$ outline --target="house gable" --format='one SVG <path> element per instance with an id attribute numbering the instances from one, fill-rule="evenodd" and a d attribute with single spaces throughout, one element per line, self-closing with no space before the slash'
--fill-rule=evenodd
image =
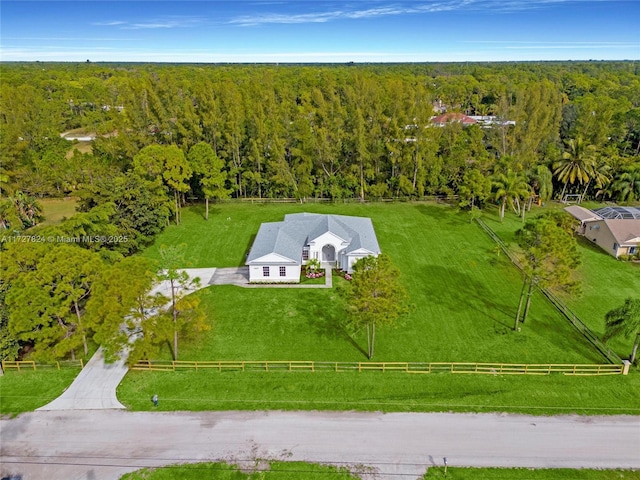
<path id="1" fill-rule="evenodd" d="M 288 258 L 279 254 L 275 253 L 270 253 L 263 256 L 252 260 L 246 264 L 250 265 L 277 264 L 289 264 L 296 265 L 300 263 L 294 259 Z"/>
<path id="2" fill-rule="evenodd" d="M 275 277 L 271 268 L 266 273 L 268 267 L 287 267 L 285 272 L 286 281 L 291 281 L 295 273 L 288 266 L 294 266 L 298 268 L 309 259 L 317 259 L 323 262 L 328 262 L 338 268 L 350 271 L 354 261 L 362 257 L 370 255 L 378 256 L 380 250 L 372 223 L 369 218 L 337 215 L 326 215 L 306 213 L 285 215 L 284 222 L 262 223 L 251 249 L 247 255 L 246 264 L 250 266 L 250 281 L 285 281 L 285 278 Z"/>

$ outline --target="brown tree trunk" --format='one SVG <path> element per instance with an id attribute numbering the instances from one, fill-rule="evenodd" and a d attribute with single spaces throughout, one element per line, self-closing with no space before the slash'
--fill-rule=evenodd
<path id="1" fill-rule="evenodd" d="M 520 296 L 518 307 L 517 314 L 515 318 L 514 329 L 516 331 L 518 331 L 518 325 L 520 320 L 520 316 L 524 299 L 526 287 L 527 285 L 527 277 L 525 277 L 523 284 L 523 285 Z"/>
<path id="2" fill-rule="evenodd" d="M 527 299 L 522 319 L 522 323 L 526 323 L 525 322 L 527 318 L 530 306 L 531 301 L 531 297 L 533 293 L 534 287 L 534 278 L 530 279 L 529 288 L 527 294 Z"/>
<path id="3" fill-rule="evenodd" d="M 82 326 L 81 317 L 78 304 L 75 300 L 74 302 L 74 306 L 79 325 L 82 331 L 83 347 L 85 356 L 86 355 L 88 355 L 88 348 L 86 334 L 83 329 Z"/>
<path id="4" fill-rule="evenodd" d="M 174 205 L 176 210 L 175 211 L 175 217 L 176 225 L 179 225 L 180 221 L 179 220 L 179 201 L 178 194 L 177 190 L 174 190 Z"/>

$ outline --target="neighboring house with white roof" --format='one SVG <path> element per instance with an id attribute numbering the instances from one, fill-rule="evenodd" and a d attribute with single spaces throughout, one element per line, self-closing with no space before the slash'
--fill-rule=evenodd
<path id="1" fill-rule="evenodd" d="M 621 255 L 633 255 L 640 252 L 640 207 L 605 207 L 594 211 L 578 206 L 572 206 L 564 209 L 582 223 L 578 233 L 586 237 L 612 256 L 617 258 Z"/>
<path id="2" fill-rule="evenodd" d="M 370 218 L 338 215 L 327 215 L 307 213 L 287 214 L 283 222 L 262 223 L 245 263 L 249 266 L 249 282 L 279 282 L 288 283 L 299 282 L 302 265 L 306 264 L 309 259 L 315 259 L 330 266 L 351 272 L 353 265 L 358 259 L 372 255 L 376 256 L 381 253 L 372 223 Z"/>

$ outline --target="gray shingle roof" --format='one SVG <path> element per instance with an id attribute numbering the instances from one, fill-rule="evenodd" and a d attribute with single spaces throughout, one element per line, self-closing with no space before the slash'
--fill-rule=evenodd
<path id="1" fill-rule="evenodd" d="M 350 244 L 345 248 L 347 253 L 363 248 L 375 254 L 379 254 L 380 250 L 372 223 L 370 218 L 338 215 L 327 215 L 308 213 L 286 214 L 284 221 L 280 222 L 262 223 L 246 261 L 248 263 L 271 253 L 275 253 L 298 263 L 301 262 L 303 246 L 325 233 L 330 232 Z"/>
<path id="2" fill-rule="evenodd" d="M 635 220 L 623 219 L 605 219 L 604 221 L 619 245 L 632 245 L 630 246 L 638 245 L 637 239 L 640 238 L 640 219 Z"/>
<path id="3" fill-rule="evenodd" d="M 581 221 L 588 221 L 599 220 L 603 218 L 596 213 L 583 207 L 576 205 L 567 207 L 563 209 L 576 218 Z"/>
<path id="4" fill-rule="evenodd" d="M 632 219 L 640 220 L 640 207 L 607 206 L 596 210 L 594 212 L 599 215 L 603 218 L 608 219 Z"/>

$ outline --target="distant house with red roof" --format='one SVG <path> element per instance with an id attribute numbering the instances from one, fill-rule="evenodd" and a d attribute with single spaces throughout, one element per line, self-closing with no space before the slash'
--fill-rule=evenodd
<path id="1" fill-rule="evenodd" d="M 475 119 L 459 112 L 449 112 L 433 117 L 431 119 L 432 124 L 442 127 L 449 123 L 458 122 L 456 123 L 461 123 L 465 126 L 476 124 L 479 123 Z"/>

